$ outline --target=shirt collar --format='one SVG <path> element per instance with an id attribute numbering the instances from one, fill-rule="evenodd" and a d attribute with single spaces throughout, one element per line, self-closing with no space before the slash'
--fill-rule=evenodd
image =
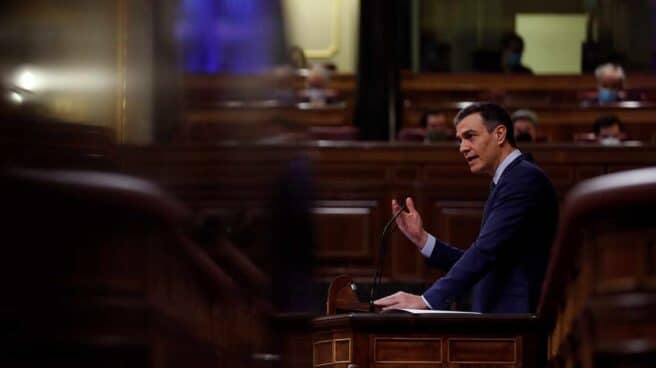
<path id="1" fill-rule="evenodd" d="M 493 183 L 496 185 L 507 166 L 520 156 L 521 156 L 521 151 L 518 149 L 514 149 L 501 163 L 497 168 L 493 177 Z"/>

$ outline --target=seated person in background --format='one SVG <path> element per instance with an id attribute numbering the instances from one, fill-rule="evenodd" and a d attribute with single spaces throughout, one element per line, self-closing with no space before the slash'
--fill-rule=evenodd
<path id="1" fill-rule="evenodd" d="M 335 74 L 337 71 L 337 66 L 335 63 L 331 62 L 325 62 L 321 65 L 327 70 L 328 70 L 331 75 Z"/>
<path id="2" fill-rule="evenodd" d="M 537 115 L 534 111 L 527 109 L 521 109 L 514 112 L 511 117 L 513 124 L 515 139 L 518 142 L 535 142 L 537 138 L 537 132 L 536 127 L 538 120 Z"/>
<path id="3" fill-rule="evenodd" d="M 437 111 L 428 111 L 421 117 L 421 124 L 425 131 L 425 135 L 424 142 L 435 142 L 451 140 L 455 140 L 455 131 L 451 124 L 448 122 L 445 114 Z"/>
<path id="4" fill-rule="evenodd" d="M 311 69 L 310 69 L 306 79 L 306 88 L 300 91 L 299 94 L 302 100 L 309 103 L 312 107 L 320 107 L 335 102 L 337 94 L 335 90 L 329 88 L 330 80 L 330 72 L 322 65 L 318 64 L 314 64 Z"/>
<path id="5" fill-rule="evenodd" d="M 593 129 L 595 136 L 597 142 L 604 145 L 618 145 L 625 137 L 622 124 L 619 118 L 614 115 L 605 115 L 600 117 L 594 122 Z"/>
<path id="6" fill-rule="evenodd" d="M 303 49 L 298 46 L 293 46 L 289 49 L 288 54 L 289 62 L 292 67 L 296 69 L 307 69 L 308 65 L 306 57 Z"/>
<path id="7" fill-rule="evenodd" d="M 290 65 L 282 65 L 273 68 L 271 72 L 272 82 L 270 86 L 269 99 L 274 101 L 277 105 L 289 106 L 294 105 L 297 101 L 296 91 L 294 87 L 294 77 L 295 71 Z"/>
<path id="8" fill-rule="evenodd" d="M 533 74 L 532 70 L 521 63 L 521 60 L 524 48 L 524 41 L 518 34 L 511 32 L 503 35 L 501 41 L 501 68 L 504 73 L 527 74 Z"/>
<path id="9" fill-rule="evenodd" d="M 625 78 L 626 78 L 623 68 L 619 65 L 610 63 L 606 63 L 597 67 L 595 71 L 595 76 L 597 83 L 597 91 L 592 95 L 588 97 L 584 100 L 584 104 L 589 105 L 601 105 L 623 101 L 627 99 L 627 95 L 624 89 Z"/>

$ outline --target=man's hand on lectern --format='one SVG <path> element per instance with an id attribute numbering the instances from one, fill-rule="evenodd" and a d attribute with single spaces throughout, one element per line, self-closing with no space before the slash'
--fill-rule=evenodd
<path id="1" fill-rule="evenodd" d="M 428 309 L 428 307 L 423 300 L 421 296 L 399 291 L 399 292 L 393 294 L 379 299 L 374 301 L 375 305 L 383 307 L 382 310 L 397 309 Z"/>
<path id="2" fill-rule="evenodd" d="M 407 197 L 405 201 L 408 211 L 401 214 L 396 220 L 398 227 L 408 239 L 414 243 L 420 250 L 424 245 L 427 239 L 428 235 L 424 229 L 421 216 L 416 209 L 411 198 Z M 392 212 L 395 213 L 399 211 L 402 207 L 394 200 L 392 200 Z"/>

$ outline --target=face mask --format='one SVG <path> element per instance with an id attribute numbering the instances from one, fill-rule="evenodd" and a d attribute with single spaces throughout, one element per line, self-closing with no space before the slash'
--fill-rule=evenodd
<path id="1" fill-rule="evenodd" d="M 600 144 L 609 146 L 618 145 L 620 144 L 620 140 L 618 138 L 614 137 L 605 137 L 600 140 Z"/>
<path id="2" fill-rule="evenodd" d="M 616 90 L 607 88 L 600 88 L 598 92 L 598 99 L 600 104 L 612 103 L 613 102 L 617 101 L 618 95 Z"/>
<path id="3" fill-rule="evenodd" d="M 324 89 L 318 88 L 311 88 L 306 91 L 306 92 L 310 101 L 317 102 L 324 102 L 326 99 L 326 94 Z"/>
<path id="4" fill-rule="evenodd" d="M 515 138 L 516 141 L 519 142 L 532 142 L 533 138 L 530 133 L 526 132 L 520 132 Z"/>
<path id="5" fill-rule="evenodd" d="M 511 67 L 520 65 L 521 61 L 521 55 L 520 53 L 512 52 L 510 53 L 509 53 L 506 61 L 507 65 Z"/>

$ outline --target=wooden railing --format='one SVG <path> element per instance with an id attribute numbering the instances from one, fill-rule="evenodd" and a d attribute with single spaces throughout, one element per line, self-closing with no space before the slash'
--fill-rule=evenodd
<path id="1" fill-rule="evenodd" d="M 41 118 L 21 116 L 8 118 L 0 122 L 0 166 L 7 165 L 31 167 L 74 168 L 82 169 L 109 170 L 116 169 L 116 143 L 113 130 L 103 127 L 45 120 Z"/>
<path id="2" fill-rule="evenodd" d="M 116 365 L 129 367 L 216 366 L 259 366 L 258 358 L 270 353 L 268 319 L 271 309 L 268 299 L 258 299 L 245 283 L 238 283 L 188 235 L 193 225 L 191 214 L 186 208 L 150 182 L 120 175 L 78 171 L 15 169 L 3 172 L 0 178 L 0 194 L 6 216 L 0 275 L 3 297 L 0 303 L 0 320 L 4 328 L 1 337 L 3 351 L 0 360 L 2 366 L 83 366 Z"/>
<path id="3" fill-rule="evenodd" d="M 656 349 L 656 320 L 652 312 L 656 306 L 656 259 L 653 254 L 656 240 L 656 222 L 653 212 L 656 201 L 656 169 L 648 168 L 607 175 L 586 181 L 577 186 L 568 194 L 562 213 L 560 227 L 544 285 L 539 314 L 549 328 L 549 359 L 552 366 L 611 367 L 631 366 L 636 367 L 651 367 Z"/>

